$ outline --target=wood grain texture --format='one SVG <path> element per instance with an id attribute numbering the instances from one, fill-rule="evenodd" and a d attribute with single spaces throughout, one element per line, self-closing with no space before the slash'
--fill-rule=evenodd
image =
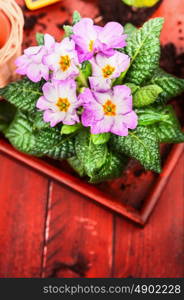
<path id="1" fill-rule="evenodd" d="M 113 217 L 111 213 L 96 205 L 82 195 L 71 190 L 65 186 L 52 182 L 50 186 L 49 199 L 49 207 L 47 217 L 47 222 L 45 243 L 44 252 L 44 260 L 42 277 L 110 277 L 112 268 L 113 236 Z"/>
<path id="2" fill-rule="evenodd" d="M 42 262 L 42 256 L 44 235 L 45 219 L 45 215 L 47 200 L 48 180 L 31 169 L 27 168 L 16 161 L 10 159 L 3 155 L 0 155 L 0 236 L 0 277 L 40 277 L 40 273 Z"/>
<path id="3" fill-rule="evenodd" d="M 184 277 L 184 194 L 184 154 L 179 162 L 166 187 L 149 222 L 144 229 L 139 228 L 128 222 L 127 222 L 117 216 L 116 220 L 115 256 L 114 273 L 115 277 L 178 277 Z"/>

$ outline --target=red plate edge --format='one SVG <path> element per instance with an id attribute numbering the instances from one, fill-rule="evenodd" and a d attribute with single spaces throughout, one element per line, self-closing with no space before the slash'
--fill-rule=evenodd
<path id="1" fill-rule="evenodd" d="M 0 152 L 4 153 L 13 158 L 20 161 L 25 164 L 40 172 L 49 177 L 61 183 L 66 185 L 71 188 L 84 195 L 96 202 L 129 219 L 142 226 L 146 224 L 167 182 L 176 164 L 184 150 L 184 144 L 174 145 L 172 150 L 167 159 L 162 172 L 158 177 L 149 195 L 145 201 L 143 206 L 139 212 L 135 209 L 122 203 L 123 204 L 114 203 L 110 197 L 97 189 L 96 187 L 85 182 L 80 179 L 73 176 L 60 170 L 39 158 L 33 157 L 22 153 L 13 148 L 9 143 L 2 139 L 0 139 Z"/>

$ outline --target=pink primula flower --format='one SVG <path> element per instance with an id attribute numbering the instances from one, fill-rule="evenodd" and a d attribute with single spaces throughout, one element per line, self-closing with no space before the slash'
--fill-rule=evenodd
<path id="1" fill-rule="evenodd" d="M 121 24 L 115 22 L 111 22 L 107 23 L 104 27 L 95 26 L 91 18 L 83 18 L 73 26 L 73 33 L 72 38 L 75 42 L 77 51 L 78 51 L 79 61 L 82 62 L 86 60 L 90 60 L 94 54 L 100 52 L 107 56 L 111 56 L 115 53 L 115 49 L 125 47 L 126 45 L 125 38 L 126 40 L 126 35 L 123 34 L 124 30 Z"/>
<path id="2" fill-rule="evenodd" d="M 120 76 L 122 72 L 123 72 L 128 68 L 130 63 L 130 59 L 128 55 L 116 51 L 114 55 L 110 57 L 107 57 L 101 54 L 97 54 L 95 58 L 91 60 L 92 68 L 92 77 L 89 78 L 91 88 L 96 91 L 98 91 L 102 92 L 107 90 L 111 88 L 112 83 L 112 79 L 114 79 Z"/>
<path id="3" fill-rule="evenodd" d="M 138 119 L 136 114 L 132 108 L 132 100 L 131 91 L 129 87 L 123 85 L 121 86 L 116 86 L 110 91 L 104 93 L 94 92 L 87 88 L 85 90 L 80 96 L 80 99 L 83 103 L 85 109 L 82 115 L 82 124 L 86 127 L 91 127 L 91 134 L 98 134 L 107 132 L 111 132 L 117 135 L 124 136 L 128 136 L 128 129 L 135 129 L 137 125 L 137 121 Z"/>
<path id="4" fill-rule="evenodd" d="M 44 44 L 45 45 L 41 46 L 30 47 L 25 50 L 23 55 L 16 59 L 15 63 L 17 67 L 16 72 L 21 75 L 26 75 L 30 80 L 34 82 L 38 82 L 43 78 L 46 80 L 50 79 L 49 78 L 49 67 L 43 63 L 43 57 L 52 51 L 53 45 L 54 47 L 55 42 L 54 38 L 48 34 L 45 34 L 44 39 Z"/>
<path id="5" fill-rule="evenodd" d="M 44 61 L 45 65 L 49 66 L 50 70 L 54 71 L 53 72 L 53 79 L 60 80 L 64 80 L 68 78 L 72 78 L 76 77 L 79 73 L 79 63 L 77 53 L 75 49 L 75 45 L 74 41 L 69 39 L 70 38 L 65 38 L 59 43 L 55 43 L 54 49 L 53 49 L 52 53 L 47 56 L 44 57 Z"/>
<path id="6" fill-rule="evenodd" d="M 77 108 L 81 105 L 77 98 L 76 91 L 76 84 L 74 80 L 68 78 L 68 80 L 48 82 L 43 85 L 43 96 L 41 96 L 37 102 L 36 107 L 44 112 L 44 122 L 50 122 L 51 127 L 53 127 L 57 124 L 61 122 L 68 125 L 72 125 L 79 121 L 79 118 L 77 114 Z"/>

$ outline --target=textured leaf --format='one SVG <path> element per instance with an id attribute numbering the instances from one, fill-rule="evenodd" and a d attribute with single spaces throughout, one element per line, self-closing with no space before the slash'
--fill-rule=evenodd
<path id="1" fill-rule="evenodd" d="M 119 152 L 137 160 L 144 166 L 146 170 L 151 170 L 157 172 L 161 172 L 160 163 L 160 156 L 158 140 L 157 136 L 151 128 L 140 126 L 135 130 L 128 133 L 130 134 L 127 137 L 113 136 L 111 140 L 112 149 L 113 149 Z"/>
<path id="2" fill-rule="evenodd" d="M 124 165 L 122 161 L 118 155 L 111 152 L 107 155 L 105 163 L 100 170 L 91 176 L 90 181 L 92 183 L 97 183 L 102 182 L 108 180 L 114 179 L 120 177 L 122 173 Z"/>
<path id="3" fill-rule="evenodd" d="M 91 138 L 93 143 L 97 145 L 102 144 L 104 144 L 108 142 L 110 138 L 111 134 L 109 133 L 103 133 L 101 134 L 91 134 Z"/>
<path id="4" fill-rule="evenodd" d="M 162 122 L 155 124 L 151 126 L 151 130 L 153 130 L 157 135 L 160 143 L 179 143 L 184 142 L 184 134 L 181 130 L 181 127 L 173 109 L 172 106 L 168 106 L 163 110 L 168 117 L 167 122 Z"/>
<path id="5" fill-rule="evenodd" d="M 92 177 L 104 164 L 106 160 L 106 158 L 108 154 L 108 150 L 106 144 L 98 145 L 93 144 L 92 140 L 91 140 L 89 132 L 86 130 L 82 130 L 76 137 L 75 148 L 77 157 L 81 162 L 84 166 L 86 172 L 89 177 Z"/>
<path id="6" fill-rule="evenodd" d="M 142 28 L 138 30 L 134 33 L 129 36 L 127 40 L 127 45 L 125 49 L 127 54 L 131 57 L 131 63 L 125 79 L 128 82 L 134 83 L 138 85 L 142 84 L 151 78 L 155 70 L 159 66 L 160 50 L 160 43 L 159 38 L 163 23 L 163 18 L 156 18 L 150 20 L 144 24 Z"/>
<path id="7" fill-rule="evenodd" d="M 40 33 L 36 33 L 36 40 L 39 46 L 44 45 L 44 34 Z"/>
<path id="8" fill-rule="evenodd" d="M 144 7 L 149 7 L 153 6 L 158 2 L 161 0 L 122 0 L 124 3 L 130 6 L 139 7 L 137 8 Z"/>
<path id="9" fill-rule="evenodd" d="M 158 97 L 158 95 L 162 92 L 162 88 L 157 85 L 148 85 L 141 88 L 137 91 L 135 93 L 133 96 L 133 103 L 134 107 L 143 107 L 151 104 L 155 102 Z"/>
<path id="10" fill-rule="evenodd" d="M 43 82 L 35 83 L 31 82 L 29 79 L 25 78 L 24 79 L 16 82 L 11 83 L 5 87 L 1 89 L 0 90 L 0 96 L 1 96 L 21 110 L 32 112 L 35 110 L 35 105 L 38 99 L 42 94 L 41 89 Z"/>
<path id="11" fill-rule="evenodd" d="M 9 140 L 12 145 L 19 150 L 26 153 L 36 155 L 36 154 L 33 149 L 35 148 L 35 144 L 36 142 L 35 137 L 33 133 L 32 124 L 29 120 L 28 115 L 23 113 L 19 111 L 17 111 L 16 115 L 6 132 L 6 136 Z"/>
<path id="12" fill-rule="evenodd" d="M 146 126 L 154 124 L 160 122 L 168 122 L 170 117 L 168 111 L 164 110 L 164 108 L 162 107 L 154 107 L 150 106 L 143 109 L 137 109 L 135 110 L 138 116 L 138 124 L 144 126 Z"/>
<path id="13" fill-rule="evenodd" d="M 48 156 L 57 159 L 69 158 L 75 155 L 74 140 L 72 137 L 63 138 L 60 133 L 60 128 L 54 127 L 56 128 L 48 128 L 42 127 L 42 130 L 38 125 L 37 128 L 34 124 L 34 117 L 20 111 L 18 111 L 14 119 L 8 128 L 6 132 L 6 136 L 10 141 L 14 147 L 23 152 L 34 155 L 39 156 Z"/>
<path id="14" fill-rule="evenodd" d="M 0 131 L 4 133 L 13 119 L 15 115 L 16 111 L 16 110 L 15 106 L 14 106 L 9 103 L 5 101 L 0 101 Z"/>
<path id="15" fill-rule="evenodd" d="M 35 152 L 37 152 L 37 155 L 48 156 L 55 159 L 60 159 L 69 158 L 75 155 L 74 141 L 73 137 L 67 136 L 69 137 L 62 137 L 60 133 L 60 129 L 56 127 L 55 128 L 51 128 L 35 132 L 35 137 L 36 141 L 35 148 Z"/>
<path id="16" fill-rule="evenodd" d="M 76 157 L 72 157 L 67 160 L 70 165 L 79 175 L 79 176 L 84 177 L 86 174 L 84 167 L 80 160 L 75 156 Z"/>
<path id="17" fill-rule="evenodd" d="M 184 79 L 180 79 L 171 75 L 160 69 L 155 70 L 155 74 L 151 80 L 151 84 L 155 84 L 161 87 L 163 91 L 159 96 L 157 102 L 166 102 L 166 100 L 168 100 L 184 92 Z"/>
<path id="18" fill-rule="evenodd" d="M 80 21 L 81 20 L 81 16 L 78 11 L 74 11 L 73 16 L 73 23 L 72 21 L 73 25 L 74 25 Z"/>

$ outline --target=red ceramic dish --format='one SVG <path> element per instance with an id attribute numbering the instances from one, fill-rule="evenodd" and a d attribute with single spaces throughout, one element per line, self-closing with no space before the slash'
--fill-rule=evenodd
<path id="1" fill-rule="evenodd" d="M 71 170 L 67 164 L 56 161 L 39 159 L 21 153 L 16 150 L 3 139 L 0 139 L 0 152 L 5 153 L 13 158 L 17 159 L 40 172 L 64 184 L 78 192 L 83 194 L 92 200 L 100 204 L 141 225 L 144 225 L 148 219 L 166 184 L 180 156 L 184 150 L 184 144 L 181 144 L 172 146 L 168 145 L 163 147 L 163 171 L 160 175 L 150 172 L 146 172 L 141 168 L 139 164 L 131 162 L 128 168 L 119 179 L 97 185 L 88 184 L 85 180 L 81 179 Z M 172 10 L 173 6 L 173 0 L 164 0 L 159 9 L 154 16 L 164 16 L 166 19 L 165 28 L 162 34 L 161 41 L 164 43 L 168 42 L 168 37 L 167 24 L 171 21 L 173 28 L 172 33 L 169 40 L 177 45 L 176 38 L 178 35 L 178 22 L 181 22 L 181 0 L 176 0 L 174 4 L 175 10 Z M 54 10 L 49 10 L 50 18 L 57 19 L 61 13 L 58 8 Z M 52 33 L 55 29 L 55 23 L 47 23 L 46 18 L 43 22 L 47 24 L 47 32 Z M 28 38 L 25 34 L 25 42 Z M 33 30 L 40 31 L 37 28 Z M 184 19 L 184 13 L 182 17 Z M 177 40 L 181 43 L 181 40 Z"/>

